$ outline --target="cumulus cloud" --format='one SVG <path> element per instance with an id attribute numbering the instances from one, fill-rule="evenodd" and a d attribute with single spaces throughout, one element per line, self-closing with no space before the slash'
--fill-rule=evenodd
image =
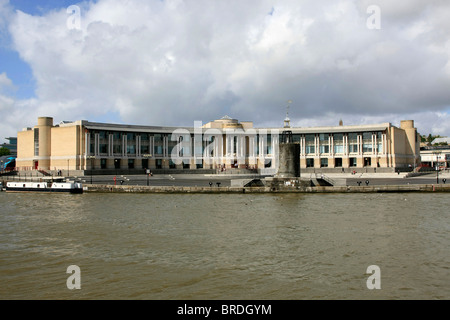
<path id="1" fill-rule="evenodd" d="M 16 103 L 15 108 L 30 108 L 28 114 L 36 116 L 53 116 L 58 120 L 90 119 L 99 120 L 114 118 L 122 122 L 155 125 L 193 125 L 194 120 L 211 121 L 226 114 L 244 120 L 252 120 L 258 125 L 282 125 L 287 100 L 293 100 L 290 115 L 294 123 L 305 126 L 336 124 L 342 117 L 348 125 L 366 121 L 389 122 L 420 116 L 421 130 L 450 132 L 440 120 L 448 118 L 446 111 L 450 106 L 450 24 L 448 18 L 450 3 L 436 0 L 426 1 L 377 1 L 381 14 L 381 30 L 367 28 L 368 8 L 374 1 L 341 0 L 337 1 L 287 0 L 216 1 L 202 0 L 127 0 L 100 0 L 81 3 L 80 29 L 67 28 L 68 14 L 65 7 L 40 16 L 33 16 L 17 10 L 8 25 L 15 49 L 31 67 L 37 84 L 35 100 L 20 104 Z"/>
<path id="2" fill-rule="evenodd" d="M 37 106 L 37 99 L 18 100 L 14 98 L 15 87 L 12 81 L 8 77 L 6 73 L 0 73 L 0 112 L 2 123 L 0 130 L 1 138 L 16 136 L 17 131 L 28 125 L 32 124 L 36 121 L 30 111 Z M 0 143 L 2 143 L 1 139 Z"/>

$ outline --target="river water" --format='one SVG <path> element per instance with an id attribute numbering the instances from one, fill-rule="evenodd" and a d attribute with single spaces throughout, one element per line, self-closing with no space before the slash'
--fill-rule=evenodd
<path id="1" fill-rule="evenodd" d="M 269 300 L 335 299 L 450 299 L 449 249 L 450 245 L 450 216 L 448 208 L 448 194 L 441 193 L 377 194 L 226 194 L 205 195 L 139 194 L 12 194 L 2 192 L 0 196 L 0 299 L 177 299 L 198 300 L 246 299 Z M 70 265 L 79 266 L 81 290 L 69 290 L 66 283 L 71 274 L 66 272 Z M 373 265 L 380 267 L 376 281 L 382 288 L 369 290 L 367 268 Z"/>

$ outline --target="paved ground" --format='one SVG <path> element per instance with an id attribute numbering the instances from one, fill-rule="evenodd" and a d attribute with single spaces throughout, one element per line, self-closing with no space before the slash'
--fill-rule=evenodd
<path id="1" fill-rule="evenodd" d="M 397 178 L 399 179 L 391 178 L 373 178 L 347 179 L 347 185 L 358 185 L 358 182 L 361 182 L 361 185 L 365 185 L 368 180 L 370 185 L 394 185 L 417 184 L 436 184 L 437 182 L 436 175 L 432 176 L 423 177 L 403 178 Z M 440 177 L 439 183 L 444 183 Z M 450 183 L 450 180 L 446 181 L 446 182 Z"/>
<path id="2" fill-rule="evenodd" d="M 231 185 L 231 179 L 259 178 L 256 176 L 237 176 L 233 177 L 227 176 L 219 176 L 213 175 L 209 176 L 199 175 L 155 175 L 147 179 L 146 175 L 117 176 L 114 183 L 115 176 L 109 176 L 87 176 L 79 178 L 86 183 L 91 183 L 91 177 L 93 184 L 105 184 L 112 185 L 116 184 L 131 185 L 139 185 L 143 186 L 147 185 L 154 186 L 208 186 L 211 184 L 214 188 L 219 182 L 221 187 L 226 187 Z M 381 175 L 377 176 L 375 174 L 358 177 L 340 176 L 334 176 L 331 178 L 335 180 L 342 179 L 346 179 L 346 185 L 358 185 L 359 181 L 364 186 L 368 180 L 369 185 L 394 185 L 417 184 L 437 184 L 437 178 L 435 173 L 415 177 L 411 177 L 407 178 L 401 177 Z M 450 184 L 450 174 L 439 174 L 439 183 L 444 183 L 444 179 Z"/>
<path id="3" fill-rule="evenodd" d="M 92 176 L 92 184 L 103 184 L 114 185 L 115 183 L 118 185 L 137 185 L 144 186 L 148 184 L 150 186 L 200 186 L 198 187 L 209 186 L 209 182 L 213 186 L 217 187 L 217 183 L 220 183 L 220 187 L 226 187 L 231 185 L 231 181 L 230 177 L 206 177 L 202 175 L 155 175 L 147 179 L 147 175 L 134 175 L 128 176 L 126 175 L 122 176 L 120 175 L 116 177 L 116 182 L 114 182 L 115 176 Z M 91 183 L 91 176 L 87 176 L 82 178 L 86 183 Z"/>

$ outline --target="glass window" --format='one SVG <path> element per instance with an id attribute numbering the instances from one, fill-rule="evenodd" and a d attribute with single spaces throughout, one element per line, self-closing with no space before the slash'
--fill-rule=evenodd
<path id="1" fill-rule="evenodd" d="M 319 144 L 320 142 L 319 148 L 319 152 L 323 154 L 327 154 L 330 152 L 329 147 L 329 134 L 319 134 Z"/>
<path id="2" fill-rule="evenodd" d="M 320 145 L 320 153 L 324 154 L 328 154 L 329 152 L 329 145 Z"/>
<path id="3" fill-rule="evenodd" d="M 356 133 L 349 133 L 348 136 L 348 140 L 351 141 L 355 141 L 356 143 L 357 139 L 358 134 Z"/>
<path id="4" fill-rule="evenodd" d="M 313 134 L 307 134 L 305 135 L 306 147 L 305 145 L 306 150 L 305 150 L 307 154 L 315 154 L 315 135 Z"/>
<path id="5" fill-rule="evenodd" d="M 267 153 L 268 155 L 272 154 L 272 136 L 271 134 L 267 134 Z"/>
<path id="6" fill-rule="evenodd" d="M 173 141 L 172 140 L 172 134 L 169 134 L 168 137 L 168 151 L 169 155 L 171 155 L 174 149 L 178 144 L 181 139 L 182 138 L 178 138 L 178 142 L 177 140 Z M 170 167 L 170 164 L 169 165 Z"/>
<path id="7" fill-rule="evenodd" d="M 315 154 L 315 146 L 313 145 L 306 145 L 306 153 L 309 154 Z"/>
<path id="8" fill-rule="evenodd" d="M 383 137 L 382 132 L 378 132 L 376 133 L 377 139 L 377 147 L 376 145 L 377 151 L 378 153 L 382 153 L 383 151 Z"/>
<path id="9" fill-rule="evenodd" d="M 368 153 L 372 152 L 372 143 L 364 143 L 363 146 L 363 151 L 364 153 Z"/>
<path id="10" fill-rule="evenodd" d="M 343 154 L 344 152 L 344 135 L 342 134 L 335 134 L 333 135 L 334 153 L 340 154 Z"/>
<path id="11" fill-rule="evenodd" d="M 356 133 L 350 133 L 348 134 L 349 148 L 349 152 L 352 153 L 357 153 L 359 152 L 358 147 L 358 134 Z"/>
<path id="12" fill-rule="evenodd" d="M 136 154 L 136 146 L 134 145 L 127 145 L 127 154 Z"/>
<path id="13" fill-rule="evenodd" d="M 107 152 L 108 148 L 108 145 L 106 144 L 100 144 L 99 149 L 100 147 L 100 153 L 106 154 L 108 151 Z"/>
<path id="14" fill-rule="evenodd" d="M 334 144 L 343 144 L 343 134 L 334 134 L 333 136 Z"/>
<path id="15" fill-rule="evenodd" d="M 155 150 L 155 154 L 160 155 L 164 154 L 163 153 L 163 146 L 156 146 L 155 144 L 154 152 Z"/>
<path id="16" fill-rule="evenodd" d="M 382 139 L 382 132 L 377 132 L 376 134 L 378 142 L 379 141 L 383 140 Z"/>
<path id="17" fill-rule="evenodd" d="M 121 154 L 122 152 L 122 146 L 123 145 L 114 143 L 113 150 L 114 154 Z"/>
<path id="18" fill-rule="evenodd" d="M 144 154 L 149 154 L 150 152 L 150 146 L 148 145 L 141 145 L 141 153 Z"/>
<path id="19" fill-rule="evenodd" d="M 321 161 L 321 167 L 328 167 L 328 158 L 322 158 Z"/>
<path id="20" fill-rule="evenodd" d="M 342 145 L 334 145 L 334 153 L 338 153 L 339 154 L 344 153 L 344 146 Z"/>
<path id="21" fill-rule="evenodd" d="M 158 155 L 162 155 L 163 153 L 163 135 L 161 134 L 155 134 L 154 137 L 154 154 Z"/>
<path id="22" fill-rule="evenodd" d="M 371 142 L 372 138 L 372 133 L 370 132 L 364 132 L 363 135 L 363 140 L 368 141 L 370 140 Z"/>

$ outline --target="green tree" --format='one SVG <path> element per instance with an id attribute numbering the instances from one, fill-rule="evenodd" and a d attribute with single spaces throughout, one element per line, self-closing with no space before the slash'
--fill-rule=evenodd
<path id="1" fill-rule="evenodd" d="M 428 136 L 424 135 L 421 136 L 421 142 L 425 142 L 430 144 L 437 138 L 441 138 L 441 136 L 439 135 L 435 135 L 429 134 Z"/>
<path id="2" fill-rule="evenodd" d="M 0 156 L 6 156 L 11 154 L 10 150 L 8 148 L 2 147 L 0 149 Z"/>

